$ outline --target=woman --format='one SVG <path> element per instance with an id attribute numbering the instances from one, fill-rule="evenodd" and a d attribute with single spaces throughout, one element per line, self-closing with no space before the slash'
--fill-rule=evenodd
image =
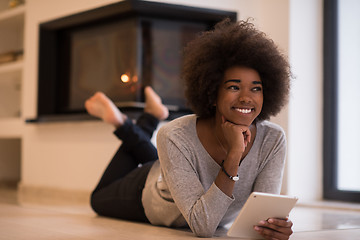
<path id="1" fill-rule="evenodd" d="M 134 126 L 104 95 L 99 102 L 98 94 L 88 101 L 86 105 L 90 114 L 101 118 L 115 126 L 117 136 L 123 140 L 121 147 L 108 167 L 92 196 L 92 207 L 99 215 L 149 222 L 153 224 L 174 227 L 189 226 L 196 236 L 211 237 L 218 227 L 233 221 L 252 191 L 278 193 L 280 189 L 285 158 L 286 142 L 283 130 L 278 126 L 265 120 L 278 113 L 286 102 L 289 90 L 289 65 L 273 42 L 247 22 L 232 23 L 226 20 L 216 25 L 215 30 L 204 33 L 188 45 L 184 53 L 184 66 L 183 77 L 186 83 L 186 97 L 195 115 L 188 115 L 170 122 L 160 129 L 157 138 L 159 161 L 154 147 L 150 143 L 151 135 L 159 120 L 165 119 L 168 113 L 160 98 L 149 87 L 145 89 L 146 103 L 144 116 Z M 254 229 L 267 239 L 288 239 L 292 233 L 290 220 L 270 218 L 259 223 Z M 106 120 L 108 115 L 117 116 L 115 121 Z M 99 106 L 97 113 L 91 110 Z M 142 167 L 136 167 L 140 162 Z"/>

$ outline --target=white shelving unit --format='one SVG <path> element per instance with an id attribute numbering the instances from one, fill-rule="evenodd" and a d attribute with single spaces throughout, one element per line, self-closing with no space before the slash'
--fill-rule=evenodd
<path id="1" fill-rule="evenodd" d="M 10 19 L 16 17 L 24 18 L 25 9 L 25 5 L 21 5 L 17 7 L 9 9 L 3 6 L 5 4 L 1 4 L 0 7 L 4 8 L 2 9 L 0 9 L 0 21 L 2 21 Z M 3 0 L 2 2 L 4 2 Z"/>
<path id="2" fill-rule="evenodd" d="M 21 130 L 23 126 L 23 123 L 21 119 L 21 97 L 23 65 L 23 61 L 21 60 L 4 63 L 0 63 L 0 139 L 9 138 L 17 138 L 21 137 Z M 23 47 L 24 45 L 24 29 L 25 5 L 21 5 L 12 9 L 8 8 L 7 3 L 9 1 L 0 0 L 0 55 L 3 54 L 14 51 L 24 51 Z"/>
<path id="3" fill-rule="evenodd" d="M 23 63 L 22 59 L 16 58 L 17 60 L 4 63 L 0 63 L 0 167 L 0 183 L 16 183 L 20 182 L 21 146 L 23 135 L 24 121 L 22 120 L 21 111 L 22 82 L 23 74 Z M 26 5 L 21 5 L 10 9 L 8 6 L 8 0 L 0 0 L 0 55 L 15 51 L 17 52 L 21 51 L 25 54 L 24 45 L 24 29 L 25 13 Z"/>
<path id="4" fill-rule="evenodd" d="M 15 61 L 13 62 L 0 64 L 0 75 L 6 75 L 8 73 L 21 72 L 23 68 L 23 61 L 21 60 L 17 61 Z"/>

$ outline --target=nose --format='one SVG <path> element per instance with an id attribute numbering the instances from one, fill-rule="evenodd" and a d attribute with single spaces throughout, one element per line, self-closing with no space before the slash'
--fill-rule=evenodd
<path id="1" fill-rule="evenodd" d="M 246 92 L 245 91 L 241 91 L 239 94 L 239 101 L 242 103 L 250 103 L 252 101 L 250 95 Z"/>

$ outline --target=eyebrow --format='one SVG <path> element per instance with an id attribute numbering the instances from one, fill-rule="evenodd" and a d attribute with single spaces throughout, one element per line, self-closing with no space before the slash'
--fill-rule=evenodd
<path id="1" fill-rule="evenodd" d="M 241 83 L 240 82 L 242 81 L 239 79 L 230 79 L 228 80 L 227 80 L 223 83 L 225 84 L 229 82 Z M 252 83 L 256 85 L 260 84 L 261 86 L 262 84 L 262 82 L 260 81 L 253 81 Z"/>

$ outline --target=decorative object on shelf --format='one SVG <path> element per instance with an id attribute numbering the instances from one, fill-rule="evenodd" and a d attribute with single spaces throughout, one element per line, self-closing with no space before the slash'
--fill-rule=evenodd
<path id="1" fill-rule="evenodd" d="M 25 0 L 9 0 L 8 4 L 9 8 L 14 8 L 25 3 Z"/>
<path id="2" fill-rule="evenodd" d="M 17 51 L 13 51 L 4 53 L 0 53 L 0 64 L 7 63 L 20 60 L 23 58 L 23 50 L 19 50 Z"/>

